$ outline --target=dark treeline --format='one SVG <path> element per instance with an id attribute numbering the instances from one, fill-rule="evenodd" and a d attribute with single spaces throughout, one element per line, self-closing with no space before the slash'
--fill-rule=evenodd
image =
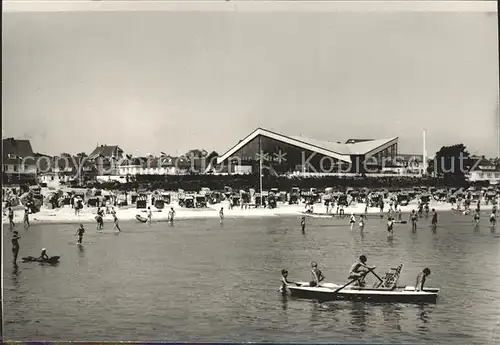
<path id="1" fill-rule="evenodd" d="M 284 191 L 290 191 L 292 187 L 298 187 L 302 190 L 313 188 L 320 190 L 329 187 L 342 190 L 350 187 L 355 188 L 379 188 L 398 189 L 418 187 L 434 187 L 438 188 L 453 187 L 457 188 L 464 187 L 469 187 L 469 183 L 463 179 L 442 178 L 400 177 L 341 177 L 337 176 L 288 178 L 283 176 L 265 176 L 263 180 L 263 190 L 274 188 Z M 247 190 L 251 188 L 258 189 L 259 185 L 258 173 L 251 175 L 155 175 L 139 175 L 131 182 L 121 184 L 117 182 L 110 182 L 94 184 L 95 188 L 130 190 L 153 189 L 176 190 L 180 189 L 191 192 L 198 191 L 204 187 L 214 190 L 223 190 L 226 186 L 236 190 Z"/>

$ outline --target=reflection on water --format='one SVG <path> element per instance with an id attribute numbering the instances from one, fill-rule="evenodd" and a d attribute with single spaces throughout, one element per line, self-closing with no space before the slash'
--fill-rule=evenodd
<path id="1" fill-rule="evenodd" d="M 173 228 L 162 223 L 150 225 L 123 222 L 123 233 L 119 236 L 88 231 L 85 238 L 92 244 L 75 248 L 65 225 L 35 225 L 23 238 L 21 258 L 46 246 L 62 257 L 59 266 L 22 263 L 4 271 L 5 334 L 12 340 L 40 339 L 61 340 L 78 340 L 84 333 L 88 340 L 162 340 L 196 342 L 232 341 L 321 342 L 359 342 L 360 338 L 372 342 L 435 344 L 438 338 L 440 344 L 473 343 L 489 343 L 496 321 L 491 316 L 498 312 L 499 289 L 498 270 L 500 240 L 484 230 L 481 237 L 471 231 L 472 222 L 460 216 L 443 214 L 439 231 L 434 234 L 427 226 L 412 234 L 411 225 L 398 225 L 393 242 L 388 242 L 385 222 L 371 222 L 366 232 L 352 231 L 344 219 L 309 219 L 307 234 L 298 229 L 296 219 L 225 219 L 223 228 L 217 220 L 181 221 Z M 361 253 L 367 255 L 380 274 L 400 263 L 404 266 L 398 285 L 413 285 L 417 274 L 426 266 L 433 272 L 427 282 L 429 286 L 442 288 L 443 293 L 436 305 L 376 304 L 340 301 L 324 303 L 295 299 L 278 292 L 281 268 L 287 268 L 296 281 L 310 280 L 310 261 L 317 260 L 328 281 L 344 284 L 348 269 Z M 169 329 L 168 337 L 161 332 Z"/>

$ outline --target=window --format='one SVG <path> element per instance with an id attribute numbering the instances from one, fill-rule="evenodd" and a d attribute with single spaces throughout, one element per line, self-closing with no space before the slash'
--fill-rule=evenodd
<path id="1" fill-rule="evenodd" d="M 11 159 L 16 159 L 16 155 L 14 154 L 8 154 L 8 158 Z"/>

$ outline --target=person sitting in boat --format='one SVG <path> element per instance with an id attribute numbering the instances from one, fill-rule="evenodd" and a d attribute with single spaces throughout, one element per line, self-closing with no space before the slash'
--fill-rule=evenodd
<path id="1" fill-rule="evenodd" d="M 359 278 L 355 284 L 356 286 L 360 286 L 361 287 L 365 285 L 364 278 L 366 274 L 366 273 L 371 267 L 366 265 L 367 259 L 365 255 L 361 255 L 356 263 L 353 264 L 349 272 L 349 277 L 347 278 L 351 280 L 354 279 Z"/>
<path id="2" fill-rule="evenodd" d="M 418 274 L 416 279 L 415 290 L 418 291 L 422 291 L 424 290 L 424 286 L 426 279 L 426 277 L 430 275 L 431 273 L 430 269 L 429 268 L 425 268 L 423 271 Z"/>
<path id="3" fill-rule="evenodd" d="M 39 258 L 39 260 L 48 260 L 49 258 L 48 254 L 47 256 L 46 248 L 42 248 L 42 250 L 41 254 Z"/>
<path id="4" fill-rule="evenodd" d="M 284 293 L 285 292 L 286 292 L 287 285 L 292 284 L 294 284 L 294 282 L 289 281 L 288 278 L 288 272 L 286 269 L 282 269 L 281 272 L 282 277 L 281 278 L 281 286 L 280 291 Z"/>
<path id="5" fill-rule="evenodd" d="M 318 286 L 324 279 L 325 278 L 318 266 L 317 262 L 313 261 L 311 264 L 312 269 L 311 271 L 313 278 L 313 279 L 310 283 L 310 285 L 311 287 Z"/>

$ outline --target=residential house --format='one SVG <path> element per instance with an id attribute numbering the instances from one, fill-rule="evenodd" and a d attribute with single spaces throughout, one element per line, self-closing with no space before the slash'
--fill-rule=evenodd
<path id="1" fill-rule="evenodd" d="M 4 185 L 21 184 L 35 184 L 37 179 L 37 169 L 36 162 L 30 141 L 11 138 L 2 139 L 3 151 L 2 158 L 3 176 L 2 180 Z"/>
<path id="2" fill-rule="evenodd" d="M 151 175 L 175 175 L 188 173 L 195 164 L 194 164 L 184 157 L 176 157 L 165 156 L 161 157 L 138 157 L 134 158 L 130 157 L 126 160 L 123 160 L 119 168 L 119 175 L 122 176 Z"/>
<path id="3" fill-rule="evenodd" d="M 479 157 L 477 156 L 472 157 L 472 165 L 470 170 L 466 175 L 470 182 L 489 182 L 495 184 L 500 182 L 500 167 L 484 157 L 484 156 Z"/>
<path id="4" fill-rule="evenodd" d="M 92 153 L 87 157 L 87 162 L 93 162 L 97 170 L 99 175 L 115 176 L 119 174 L 119 168 L 123 159 L 125 159 L 125 154 L 123 150 L 118 146 L 101 145 L 96 147 Z"/>
<path id="5" fill-rule="evenodd" d="M 92 162 L 88 162 L 85 158 L 77 156 L 66 155 L 62 155 L 58 157 L 54 157 L 47 155 L 40 155 L 37 159 L 38 173 L 39 181 L 43 183 L 52 184 L 62 184 L 74 181 L 80 182 L 82 183 L 89 180 L 94 180 L 97 174 L 97 172 Z"/>

